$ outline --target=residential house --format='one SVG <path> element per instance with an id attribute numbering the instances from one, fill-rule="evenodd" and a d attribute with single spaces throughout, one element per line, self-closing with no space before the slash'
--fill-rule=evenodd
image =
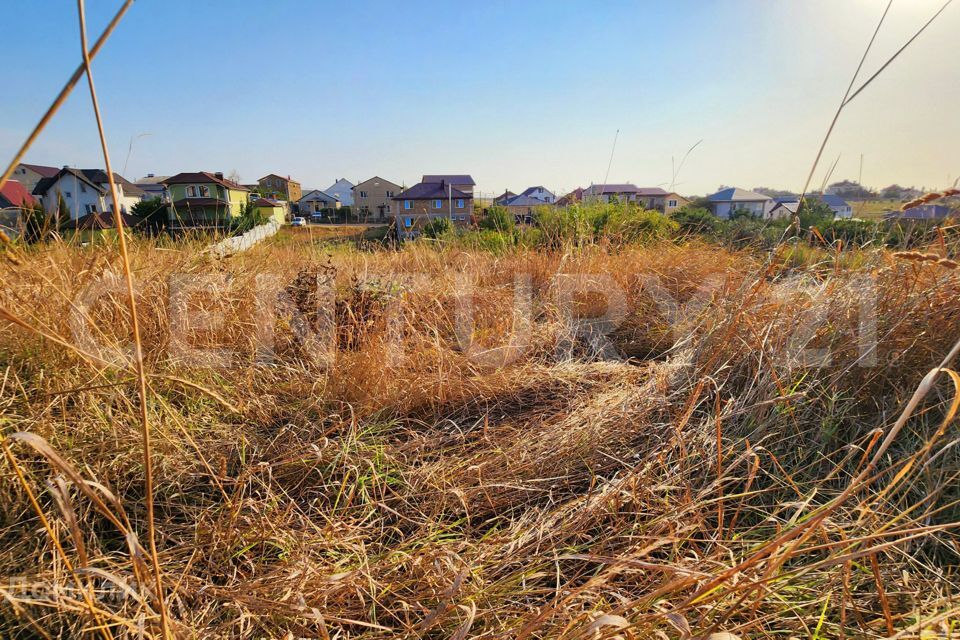
<path id="1" fill-rule="evenodd" d="M 904 211 L 899 210 L 889 211 L 884 214 L 884 220 L 942 220 L 947 218 L 960 216 L 960 211 L 943 204 L 931 204 L 929 203 L 910 208 Z"/>
<path id="2" fill-rule="evenodd" d="M 333 195 L 321 190 L 310 190 L 298 202 L 300 215 L 309 216 L 316 220 L 321 220 L 325 218 L 333 218 L 336 210 L 340 209 L 341 205 L 340 200 Z"/>
<path id="3" fill-rule="evenodd" d="M 532 198 L 537 200 L 543 204 L 555 204 L 556 200 L 556 196 L 550 191 L 542 186 L 536 186 L 532 187 L 529 187 L 519 194 L 520 196 Z"/>
<path id="4" fill-rule="evenodd" d="M 819 202 L 829 207 L 834 214 L 834 218 L 851 218 L 853 214 L 852 206 L 847 203 L 843 198 L 835 194 L 808 194 L 804 198 L 812 202 L 814 201 Z M 799 195 L 783 196 L 774 198 L 776 204 L 789 203 L 799 203 Z M 798 207 L 794 207 L 794 215 Z"/>
<path id="5" fill-rule="evenodd" d="M 342 206 L 347 207 L 352 207 L 354 203 L 353 196 L 353 188 L 355 185 L 345 178 L 339 178 L 329 188 L 322 190 L 327 194 L 332 195 L 338 199 Z"/>
<path id="6" fill-rule="evenodd" d="M 607 184 L 593 185 L 582 191 L 581 198 L 590 201 L 610 202 L 614 201 L 634 203 L 648 210 L 654 210 L 668 214 L 688 204 L 689 200 L 674 192 L 670 192 L 658 187 L 641 187 L 628 183 L 622 184 Z M 563 200 L 567 200 L 569 193 Z"/>
<path id="7" fill-rule="evenodd" d="M 171 205 L 169 214 L 172 228 L 215 228 L 223 226 L 229 219 L 240 216 L 244 208 L 249 202 L 249 189 L 225 178 L 222 172 L 184 172 L 170 177 L 163 181 L 170 195 Z"/>
<path id="8" fill-rule="evenodd" d="M 19 237 L 23 224 L 23 210 L 32 208 L 36 205 L 36 201 L 19 181 L 10 179 L 0 190 L 0 230 L 10 238 L 15 238 Z"/>
<path id="9" fill-rule="evenodd" d="M 456 226 L 465 227 L 471 223 L 473 214 L 473 188 L 476 184 L 469 175 L 425 175 L 423 181 L 400 193 L 394 198 L 396 226 L 399 237 L 410 238 L 419 235 L 423 226 L 432 219 L 443 217 L 447 218 Z"/>
<path id="10" fill-rule="evenodd" d="M 15 169 L 12 178 L 16 180 L 31 194 L 39 181 L 44 178 L 51 178 L 55 176 L 59 173 L 60 169 L 56 167 L 21 163 Z"/>
<path id="11" fill-rule="evenodd" d="M 158 176 L 149 172 L 146 176 L 133 183 L 145 193 L 144 199 L 150 199 L 159 198 L 165 202 L 169 201 L 169 195 L 163 182 L 171 176 Z"/>
<path id="12" fill-rule="evenodd" d="M 385 222 L 393 218 L 393 198 L 403 190 L 401 186 L 376 176 L 366 180 L 353 187 L 354 214 L 360 220 L 366 222 Z"/>
<path id="13" fill-rule="evenodd" d="M 736 211 L 745 211 L 756 217 L 761 218 L 776 204 L 772 198 L 761 194 L 733 187 L 728 187 L 707 197 L 708 204 L 712 213 L 720 218 L 727 219 Z"/>
<path id="14" fill-rule="evenodd" d="M 584 193 L 584 189 L 578 186 L 577 188 L 558 199 L 557 204 L 560 206 L 569 206 L 583 201 Z"/>
<path id="15" fill-rule="evenodd" d="M 259 215 L 269 220 L 278 224 L 283 224 L 286 220 L 286 207 L 284 203 L 271 199 L 261 197 L 253 201 L 253 205 Z"/>
<path id="16" fill-rule="evenodd" d="M 534 212 L 537 207 L 552 206 L 547 204 L 542 200 L 528 195 L 521 194 L 505 201 L 501 205 L 514 216 L 514 220 L 519 224 L 531 224 L 533 220 Z"/>
<path id="17" fill-rule="evenodd" d="M 505 190 L 504 193 L 494 198 L 493 203 L 494 206 L 501 205 L 507 200 L 508 200 L 518 195 L 508 190 Z"/>
<path id="18" fill-rule="evenodd" d="M 291 179 L 289 175 L 285 177 L 275 174 L 270 174 L 259 179 L 258 184 L 261 195 L 270 199 L 291 202 L 298 202 L 303 196 L 300 183 Z"/>
<path id="19" fill-rule="evenodd" d="M 799 200 L 794 200 L 777 198 L 774 205 L 766 210 L 762 213 L 763 220 L 775 220 L 792 218 L 798 213 L 799 207 Z"/>
<path id="20" fill-rule="evenodd" d="M 55 176 L 40 179 L 32 193 L 40 198 L 46 211 L 66 220 L 65 213 L 69 214 L 69 220 L 75 221 L 87 214 L 111 211 L 114 207 L 108 176 L 105 171 L 98 169 L 76 169 L 64 166 Z M 113 176 L 122 213 L 129 213 L 133 206 L 142 200 L 145 194 L 141 189 L 115 172 Z M 61 198 L 66 208 L 66 212 L 59 210 Z"/>

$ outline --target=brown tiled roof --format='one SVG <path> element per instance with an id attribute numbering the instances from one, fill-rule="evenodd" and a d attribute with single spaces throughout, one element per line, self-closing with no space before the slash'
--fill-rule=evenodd
<path id="1" fill-rule="evenodd" d="M 235 190 L 250 191 L 247 187 L 226 179 L 218 177 L 212 173 L 206 172 L 183 172 L 170 177 L 161 183 L 166 185 L 179 184 L 206 183 L 212 183 L 217 184 L 229 189 Z"/>
<path id="2" fill-rule="evenodd" d="M 43 177 L 54 177 L 60 170 L 59 168 L 39 165 L 20 163 L 25 167 L 30 169 Z"/>
<path id="3" fill-rule="evenodd" d="M 429 199 L 441 198 L 472 199 L 471 195 L 462 192 L 457 189 L 450 186 L 450 183 L 434 182 L 421 182 L 402 192 L 393 198 L 395 200 L 406 200 Z"/>

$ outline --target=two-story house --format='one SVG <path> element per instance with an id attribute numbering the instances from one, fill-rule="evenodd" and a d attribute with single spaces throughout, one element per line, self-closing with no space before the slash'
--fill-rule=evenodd
<path id="1" fill-rule="evenodd" d="M 475 183 L 469 175 L 423 175 L 423 181 L 399 193 L 394 199 L 396 225 L 398 236 L 402 238 L 411 238 L 419 235 L 423 226 L 432 219 L 442 217 L 448 218 L 455 226 L 466 227 L 471 223 L 474 209 L 473 190 Z"/>
<path id="2" fill-rule="evenodd" d="M 353 190 L 354 184 L 345 178 L 339 178 L 330 186 L 322 191 L 333 196 L 345 207 L 352 207 L 354 203 L 353 198 Z"/>
<path id="3" fill-rule="evenodd" d="M 556 204 L 556 195 L 542 186 L 534 186 L 526 189 L 518 195 L 521 197 L 528 197 L 539 201 L 544 204 Z"/>
<path id="4" fill-rule="evenodd" d="M 170 177 L 163 181 L 170 195 L 171 205 L 169 211 L 171 228 L 215 228 L 223 226 L 230 218 L 238 217 L 249 201 L 249 189 L 241 185 L 226 179 L 221 172 L 184 172 Z"/>
<path id="5" fill-rule="evenodd" d="M 70 220 L 75 221 L 88 214 L 112 211 L 114 206 L 109 184 L 109 179 L 105 171 L 98 169 L 76 169 L 69 167 L 64 167 L 54 176 L 41 179 L 34 188 L 33 195 L 39 197 L 46 211 L 63 221 Z M 127 215 L 134 205 L 142 200 L 145 194 L 141 189 L 118 174 L 114 173 L 113 178 L 116 186 L 121 212 Z M 60 211 L 61 203 L 65 206 L 66 211 Z"/>
<path id="6" fill-rule="evenodd" d="M 364 222 L 385 222 L 393 217 L 393 198 L 403 190 L 401 186 L 376 176 L 361 182 L 352 188 L 354 215 Z"/>
<path id="7" fill-rule="evenodd" d="M 258 180 L 258 185 L 261 195 L 267 198 L 275 200 L 281 200 L 289 202 L 298 202 L 302 197 L 302 191 L 300 183 L 291 179 L 290 176 L 284 177 L 277 174 L 270 174 L 263 177 Z"/>
<path id="8" fill-rule="evenodd" d="M 22 163 L 15 168 L 12 178 L 16 180 L 31 194 L 39 182 L 42 178 L 51 178 L 55 176 L 59 173 L 60 169 L 55 167 Z"/>

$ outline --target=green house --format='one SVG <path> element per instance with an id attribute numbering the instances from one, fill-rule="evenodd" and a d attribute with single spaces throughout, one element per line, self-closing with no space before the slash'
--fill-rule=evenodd
<path id="1" fill-rule="evenodd" d="M 169 193 L 170 199 L 169 220 L 172 228 L 217 228 L 225 226 L 230 219 L 240 216 L 249 199 L 249 189 L 241 185 L 224 178 L 223 173 L 195 172 L 187 172 L 172 176 L 163 181 Z"/>

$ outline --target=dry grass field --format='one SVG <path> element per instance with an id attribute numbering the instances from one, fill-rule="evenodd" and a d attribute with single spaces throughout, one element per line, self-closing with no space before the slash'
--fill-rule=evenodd
<path id="1" fill-rule="evenodd" d="M 960 280 L 952 262 L 886 252 L 737 252 L 700 242 L 672 241 L 489 253 L 421 242 L 394 249 L 340 242 L 304 242 L 298 229 L 219 263 L 187 245 L 134 240 L 130 247 L 144 351 L 157 546 L 163 591 L 158 598 L 149 558 L 137 381 L 128 364 L 131 334 L 117 250 L 54 244 L 19 250 L 0 265 L 0 421 L 4 433 L 0 486 L 0 635 L 7 637 L 162 637 L 160 616 L 175 638 L 718 638 L 956 637 L 958 545 L 957 375 L 924 378 L 949 352 L 960 317 Z M 917 386 L 930 392 L 908 407 Z"/>

